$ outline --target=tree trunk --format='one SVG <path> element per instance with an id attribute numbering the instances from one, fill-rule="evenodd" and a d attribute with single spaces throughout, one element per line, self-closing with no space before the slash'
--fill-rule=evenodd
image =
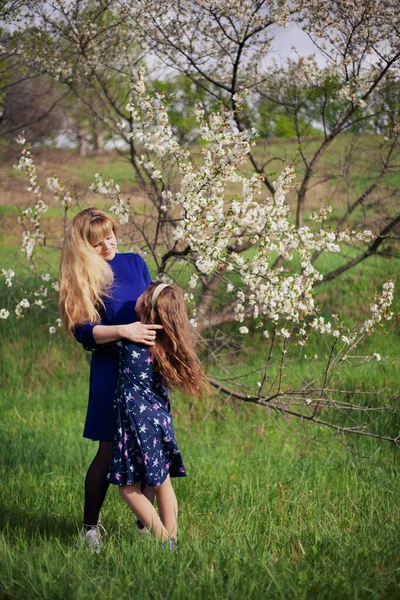
<path id="1" fill-rule="evenodd" d="M 80 129 L 77 134 L 77 140 L 79 156 L 82 157 L 86 157 L 88 154 L 88 143 L 87 138 L 83 130 L 81 129 Z"/>

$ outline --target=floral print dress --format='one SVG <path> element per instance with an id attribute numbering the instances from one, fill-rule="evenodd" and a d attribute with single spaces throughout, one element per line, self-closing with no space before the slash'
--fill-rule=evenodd
<path id="1" fill-rule="evenodd" d="M 147 346 L 120 340 L 112 345 L 119 355 L 119 369 L 117 387 L 114 402 L 114 423 L 115 429 L 111 464 L 108 476 L 109 483 L 120 485 L 129 485 L 139 481 L 155 487 L 161 485 L 169 474 L 172 477 L 182 477 L 187 475 L 175 438 L 168 395 L 160 377 L 153 368 L 151 355 Z"/>

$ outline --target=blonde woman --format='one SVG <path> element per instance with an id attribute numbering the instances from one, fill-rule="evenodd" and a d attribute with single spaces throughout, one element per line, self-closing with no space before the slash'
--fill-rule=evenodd
<path id="1" fill-rule="evenodd" d="M 157 329 L 162 329 L 161 325 L 139 323 L 135 310 L 136 300 L 152 281 L 146 263 L 139 255 L 131 253 L 121 254 L 117 252 L 117 231 L 115 221 L 104 212 L 95 208 L 89 208 L 79 213 L 73 218 L 66 231 L 60 270 L 60 311 L 64 326 L 87 349 L 123 339 L 149 346 L 154 345 Z M 83 436 L 99 443 L 99 448 L 87 472 L 85 484 L 84 522 L 82 537 L 95 552 L 101 550 L 101 538 L 98 526 L 99 514 L 108 488 L 107 475 L 110 463 L 113 437 L 113 400 L 117 382 L 118 362 L 117 356 L 111 352 L 92 352 L 88 406 Z"/>

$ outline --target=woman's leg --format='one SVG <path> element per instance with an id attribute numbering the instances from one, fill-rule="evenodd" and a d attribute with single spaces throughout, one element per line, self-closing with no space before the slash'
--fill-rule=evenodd
<path id="1" fill-rule="evenodd" d="M 160 486 L 155 488 L 155 492 L 161 521 L 168 533 L 168 537 L 176 539 L 177 537 L 177 527 L 178 507 L 176 497 L 169 474 L 167 478 Z"/>
<path id="2" fill-rule="evenodd" d="M 121 496 L 138 519 L 145 525 L 151 529 L 155 536 L 159 538 L 163 542 L 167 540 L 170 537 L 168 533 L 150 500 L 144 494 L 141 489 L 141 482 L 130 485 L 123 485 L 119 486 L 119 491 Z"/>
<path id="3" fill-rule="evenodd" d="M 97 525 L 100 511 L 104 501 L 107 491 L 109 485 L 107 481 L 107 476 L 109 467 L 111 460 L 112 442 L 100 441 L 98 450 L 87 472 L 85 483 L 84 521 L 84 526 L 92 527 Z"/>

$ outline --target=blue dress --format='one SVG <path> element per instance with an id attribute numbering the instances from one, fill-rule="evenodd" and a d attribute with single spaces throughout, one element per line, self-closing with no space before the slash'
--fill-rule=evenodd
<path id="1" fill-rule="evenodd" d="M 119 355 L 119 368 L 118 381 L 114 404 L 114 417 L 115 429 L 111 464 L 108 476 L 109 483 L 120 485 L 124 484 L 129 485 L 139 481 L 155 487 L 161 485 L 169 474 L 172 477 L 185 477 L 186 471 L 175 438 L 167 390 L 164 386 L 161 378 L 153 368 L 151 355 L 147 346 L 122 340 L 112 345 Z"/>
<path id="2" fill-rule="evenodd" d="M 110 296 L 104 299 L 105 310 L 101 312 L 101 321 L 97 324 L 110 325 L 127 324 L 139 320 L 135 311 L 136 300 L 148 286 L 151 282 L 151 277 L 143 258 L 136 254 L 129 253 L 117 254 L 109 263 L 115 276 Z M 118 367 L 118 356 L 113 351 L 108 352 L 93 352 L 91 360 L 89 394 L 88 406 L 83 436 L 93 440 L 112 441 L 114 432 L 113 423 L 113 401 L 117 383 Z M 97 345 L 94 339 L 92 331 L 96 324 L 92 324 L 86 323 L 76 327 L 74 331 L 74 337 L 88 349 L 96 349 Z"/>

